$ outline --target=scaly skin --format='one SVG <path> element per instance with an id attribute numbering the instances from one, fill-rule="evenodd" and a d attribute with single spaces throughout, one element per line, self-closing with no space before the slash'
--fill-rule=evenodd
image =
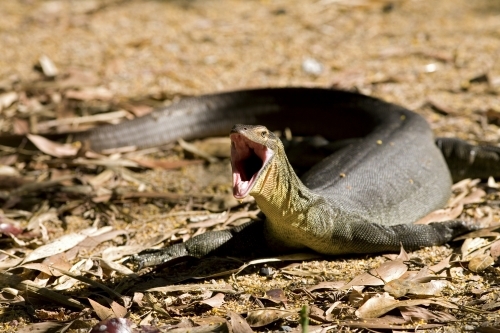
<path id="1" fill-rule="evenodd" d="M 332 255 L 347 253 L 372 253 L 386 251 L 396 251 L 401 245 L 410 250 L 422 247 L 442 244 L 465 232 L 475 228 L 462 221 L 452 221 L 425 225 L 403 224 L 386 226 L 368 222 L 355 214 L 345 214 L 335 201 L 330 198 L 314 192 L 305 186 L 295 173 L 288 160 L 281 141 L 264 126 L 236 125 L 232 131 L 231 138 L 237 149 L 242 150 L 246 143 L 256 143 L 273 152 L 270 158 L 266 161 L 245 193 L 253 196 L 261 210 L 266 216 L 265 233 L 269 248 L 277 252 L 304 249 L 311 249 L 317 252 Z M 236 166 L 236 157 L 232 156 L 233 174 L 241 172 Z M 238 190 L 238 181 L 234 184 L 236 197 L 242 197 Z"/>

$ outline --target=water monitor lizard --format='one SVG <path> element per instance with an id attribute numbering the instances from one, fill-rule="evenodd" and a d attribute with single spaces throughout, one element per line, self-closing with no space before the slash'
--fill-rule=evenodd
<path id="1" fill-rule="evenodd" d="M 468 177 L 500 176 L 500 147 L 473 146 L 456 139 L 434 139 L 430 127 L 422 117 L 400 106 L 360 94 L 336 90 L 312 88 L 272 88 L 230 92 L 183 99 L 177 103 L 141 118 L 115 125 L 101 127 L 79 135 L 76 139 L 87 141 L 94 150 L 127 146 L 148 147 L 173 141 L 178 138 L 191 139 L 227 134 L 231 131 L 234 194 L 238 199 L 251 194 L 267 218 L 266 222 L 253 222 L 230 230 L 209 232 L 153 253 L 140 254 L 134 258 L 140 267 L 154 265 L 182 256 L 202 257 L 209 254 L 255 256 L 308 249 L 330 255 L 346 253 L 371 253 L 398 250 L 401 244 L 408 250 L 445 243 L 474 227 L 462 221 L 452 221 L 418 226 L 412 223 L 434 210 L 442 207 L 450 197 L 452 181 Z M 311 136 L 319 134 L 329 140 L 357 138 L 313 167 L 300 180 L 295 174 L 284 152 L 282 143 L 271 130 L 290 128 L 295 135 Z M 259 124 L 254 126 L 233 124 Z"/>

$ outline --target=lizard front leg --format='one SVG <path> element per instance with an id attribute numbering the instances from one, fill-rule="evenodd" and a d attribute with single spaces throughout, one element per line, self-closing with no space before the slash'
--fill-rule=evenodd
<path id="1" fill-rule="evenodd" d="M 269 247 L 264 232 L 264 221 L 252 221 L 231 229 L 219 231 L 214 231 L 203 233 L 192 238 L 183 243 L 176 244 L 156 251 L 141 253 L 133 256 L 129 261 L 136 266 L 136 269 L 159 265 L 183 257 L 190 257 L 201 258 L 210 255 L 214 255 L 242 257 L 254 257 L 269 254 L 273 252 Z"/>

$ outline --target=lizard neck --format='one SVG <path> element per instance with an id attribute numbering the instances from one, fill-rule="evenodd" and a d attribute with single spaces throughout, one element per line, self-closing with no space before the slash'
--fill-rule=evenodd
<path id="1" fill-rule="evenodd" d="M 278 225 L 285 224 L 290 225 L 297 225 L 305 221 L 305 214 L 314 201 L 316 197 L 301 181 L 294 171 L 287 158 L 284 152 L 278 152 L 273 161 L 269 164 L 267 172 L 263 173 L 250 193 L 255 199 L 258 205 L 269 221 Z"/>

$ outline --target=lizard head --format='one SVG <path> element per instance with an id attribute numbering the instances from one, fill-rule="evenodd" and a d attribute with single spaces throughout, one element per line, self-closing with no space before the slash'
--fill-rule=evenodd
<path id="1" fill-rule="evenodd" d="M 233 127 L 230 134 L 231 142 L 231 160 L 233 179 L 233 194 L 236 199 L 242 199 L 248 195 L 253 190 L 257 183 L 263 184 L 260 180 L 264 179 L 271 164 L 278 150 L 283 149 L 282 143 L 276 135 L 263 126 L 257 125 L 244 125 L 238 124 Z"/>

